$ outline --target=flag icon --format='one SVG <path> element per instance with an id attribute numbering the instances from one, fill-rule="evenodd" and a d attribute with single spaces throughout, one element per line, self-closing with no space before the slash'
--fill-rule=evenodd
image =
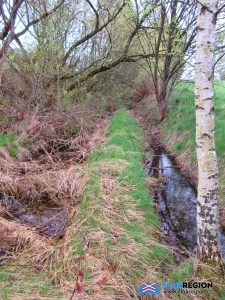
<path id="1" fill-rule="evenodd" d="M 160 290 L 158 286 L 157 287 L 156 283 L 146 282 L 147 283 L 142 283 L 138 290 L 138 294 L 140 295 L 155 294 L 160 294 Z"/>

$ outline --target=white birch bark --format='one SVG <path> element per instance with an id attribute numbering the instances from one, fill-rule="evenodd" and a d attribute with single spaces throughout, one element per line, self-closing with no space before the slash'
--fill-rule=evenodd
<path id="1" fill-rule="evenodd" d="M 200 259 L 218 260 L 220 256 L 220 249 L 218 233 L 219 224 L 218 221 L 218 171 L 214 135 L 214 110 L 213 87 L 213 66 L 215 35 L 215 31 L 217 0 L 201 0 L 198 2 L 197 15 L 196 55 L 195 64 L 195 89 L 196 127 L 196 141 L 198 168 L 198 190 L 197 213 L 198 241 L 197 252 Z"/>

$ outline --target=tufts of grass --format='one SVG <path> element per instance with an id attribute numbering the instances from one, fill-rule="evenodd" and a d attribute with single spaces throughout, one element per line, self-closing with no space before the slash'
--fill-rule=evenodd
<path id="1" fill-rule="evenodd" d="M 18 153 L 18 148 L 16 144 L 14 144 L 15 139 L 16 141 L 17 135 L 15 134 L 1 134 L 0 137 L 0 148 L 5 147 L 7 144 L 8 146 L 8 152 L 11 157 L 13 157 L 17 155 Z"/>
<path id="2" fill-rule="evenodd" d="M 193 91 L 194 85 L 189 83 L 190 84 L 181 83 L 172 95 L 170 101 L 170 105 L 168 109 L 168 117 L 163 125 L 164 132 L 174 133 L 177 132 L 180 134 L 186 131 L 193 132 L 193 130 L 195 134 L 195 113 L 194 98 Z M 191 143 L 194 143 L 195 135 L 191 135 Z M 178 141 L 183 140 L 178 138 Z"/>
<path id="3" fill-rule="evenodd" d="M 4 147 L 7 143 L 11 143 L 16 139 L 17 135 L 15 134 L 1 134 L 0 137 L 0 147 Z"/>
<path id="4" fill-rule="evenodd" d="M 189 260 L 184 260 L 174 271 L 170 273 L 169 278 L 170 281 L 173 282 L 182 282 L 189 281 L 189 280 L 192 276 L 194 272 L 194 265 L 193 261 Z"/>
<path id="5" fill-rule="evenodd" d="M 30 299 L 31 295 L 35 295 L 37 298 L 42 297 L 46 297 L 48 299 L 64 299 L 62 293 L 56 290 L 49 279 L 43 273 L 39 273 L 39 274 L 35 271 L 35 267 L 29 267 L 25 265 L 23 266 L 15 266 L 1 267 L 0 280 L 0 298 L 4 300 L 13 299 Z M 9 295 L 14 294 L 13 298 Z M 22 273 L 21 267 L 24 271 Z M 20 272 L 17 270 L 20 269 Z"/>

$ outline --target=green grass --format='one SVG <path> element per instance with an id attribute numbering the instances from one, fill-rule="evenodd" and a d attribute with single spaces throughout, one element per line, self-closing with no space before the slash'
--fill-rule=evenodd
<path id="1" fill-rule="evenodd" d="M 0 147 L 4 147 L 6 144 L 11 143 L 17 138 L 17 135 L 15 134 L 1 134 L 0 137 Z"/>
<path id="2" fill-rule="evenodd" d="M 224 123 L 225 117 L 225 103 L 224 99 L 225 91 L 225 82 L 215 82 L 214 86 L 215 100 L 215 121 L 216 125 L 215 128 L 216 148 L 218 156 L 219 157 L 225 158 L 224 156 L 225 148 L 224 144 L 225 136 L 225 121 Z"/>
<path id="3" fill-rule="evenodd" d="M 182 131 L 182 132 L 187 130 L 190 132 L 194 130 L 195 132 L 195 108 L 194 103 L 193 88 L 194 88 L 193 84 L 185 84 L 183 83 L 179 85 L 179 86 L 174 92 L 171 97 L 170 102 L 169 108 L 167 113 L 168 117 L 167 120 L 169 123 L 169 127 L 168 129 L 173 132 Z M 193 142 L 194 140 L 194 135 L 191 136 L 192 140 Z"/>
<path id="4" fill-rule="evenodd" d="M 13 157 L 17 155 L 18 153 L 18 148 L 13 142 L 16 140 L 17 136 L 16 134 L 1 134 L 0 137 L 0 148 L 5 146 L 8 145 L 9 145 L 8 150 L 10 156 Z"/>
<path id="5" fill-rule="evenodd" d="M 183 149 L 184 147 L 184 146 L 183 142 L 179 141 L 180 142 L 176 142 L 173 146 L 173 150 L 179 151 Z"/>
<path id="6" fill-rule="evenodd" d="M 188 83 L 180 83 L 179 85 L 173 93 L 170 100 L 166 118 L 161 124 L 164 144 L 170 149 L 172 150 L 178 159 L 184 163 L 188 161 L 191 163 L 192 167 L 190 171 L 195 171 L 197 175 L 197 167 L 195 145 L 195 134 L 196 128 L 194 94 L 194 84 Z M 215 139 L 219 171 L 219 192 L 220 206 L 225 205 L 225 175 L 224 171 L 225 165 L 225 146 L 224 142 L 225 138 L 225 104 L 224 100 L 225 90 L 225 82 L 214 82 L 215 118 Z M 193 273 L 193 262 L 184 261 L 180 267 L 176 268 L 168 276 L 171 281 L 189 281 L 188 278 L 190 278 Z M 215 286 L 215 291 L 210 295 L 209 293 L 203 294 L 206 299 L 218 299 L 216 298 L 224 299 L 224 294 L 223 289 L 217 287 L 221 285 L 221 279 L 216 274 L 213 283 Z"/>
<path id="7" fill-rule="evenodd" d="M 192 261 L 184 260 L 174 271 L 174 272 L 170 274 L 169 279 L 172 282 L 176 282 L 189 281 L 194 272 L 194 268 L 193 263 Z"/>
<path id="8" fill-rule="evenodd" d="M 23 296 L 23 299 L 28 299 L 32 295 L 36 295 L 38 298 L 38 295 L 42 297 L 49 297 L 54 296 L 54 299 L 62 299 L 62 293 L 59 293 L 52 284 L 51 282 L 45 275 L 36 273 L 34 267 L 29 267 L 29 270 L 24 270 L 23 275 L 16 267 L 10 266 L 7 268 L 1 267 L 0 280 L 0 299 L 7 300 L 12 298 L 10 295 L 11 293 Z M 23 266 L 18 268 L 24 268 Z"/>

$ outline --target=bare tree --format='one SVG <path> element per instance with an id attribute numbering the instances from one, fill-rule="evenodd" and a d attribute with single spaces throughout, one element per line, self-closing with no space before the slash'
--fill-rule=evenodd
<path id="1" fill-rule="evenodd" d="M 162 120 L 166 111 L 169 99 L 175 83 L 176 81 L 182 73 L 185 62 L 189 59 L 193 52 L 193 48 L 192 46 L 194 41 L 196 21 L 195 16 L 196 1 L 189 1 L 172 0 L 168 1 L 160 1 L 160 5 L 152 11 L 152 13 L 146 21 L 143 27 L 143 30 L 146 37 L 145 43 L 141 42 L 143 50 L 146 54 L 150 52 L 154 53 L 154 58 L 146 61 L 154 84 L 156 98 L 158 106 L 158 120 Z"/>

